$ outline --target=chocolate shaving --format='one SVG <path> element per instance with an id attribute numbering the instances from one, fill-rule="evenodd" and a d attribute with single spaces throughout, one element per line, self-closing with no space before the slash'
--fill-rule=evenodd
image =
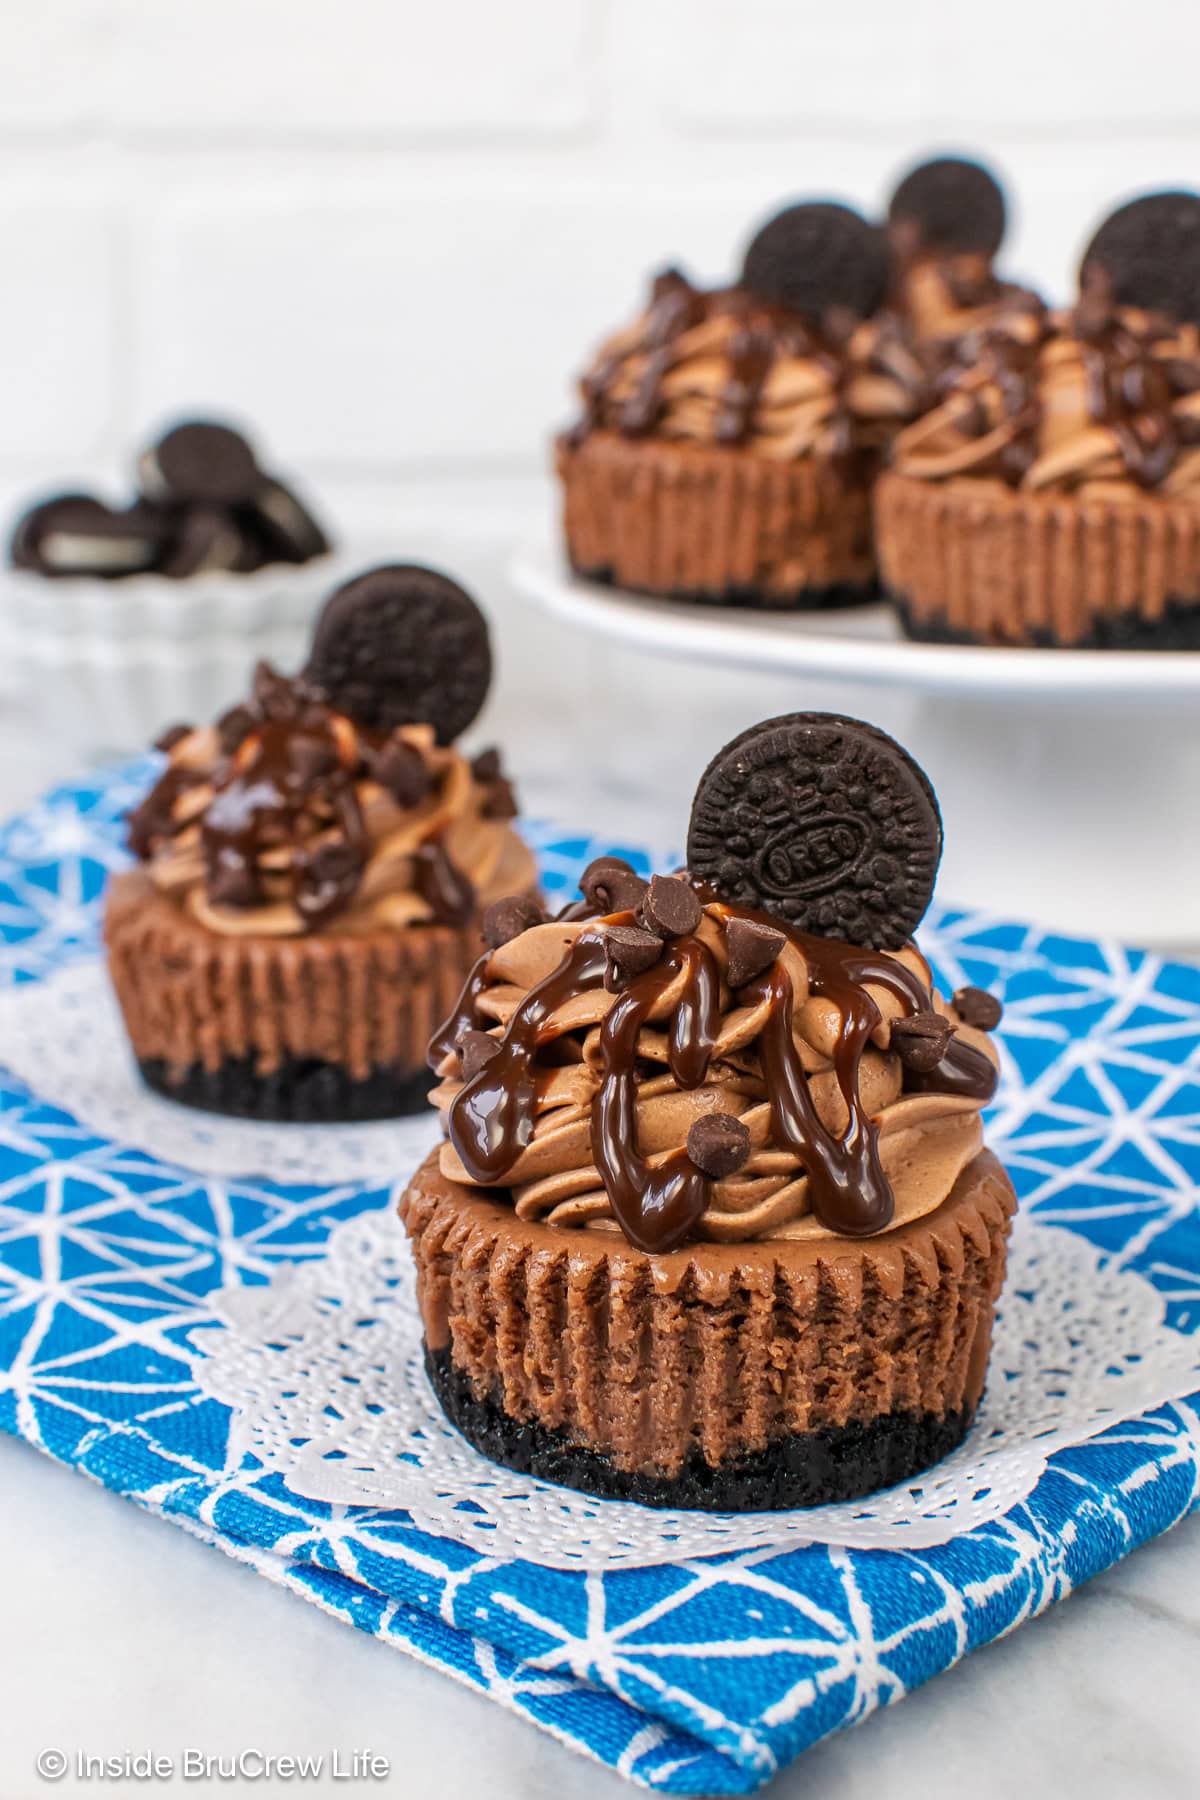
<path id="1" fill-rule="evenodd" d="M 965 1025 L 987 1032 L 994 1030 L 1001 1020 L 1003 1013 L 1002 1003 L 992 994 L 980 988 L 968 985 L 956 990 L 952 998 L 952 1005 Z"/>
<path id="2" fill-rule="evenodd" d="M 694 1121 L 689 1130 L 686 1142 L 689 1159 L 704 1174 L 714 1180 L 723 1180 L 735 1173 L 749 1158 L 751 1147 L 750 1131 L 741 1120 L 728 1113 L 710 1113 Z"/>

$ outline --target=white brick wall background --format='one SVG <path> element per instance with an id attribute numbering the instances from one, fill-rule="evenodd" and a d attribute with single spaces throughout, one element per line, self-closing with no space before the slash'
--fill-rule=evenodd
<path id="1" fill-rule="evenodd" d="M 1008 180 L 1015 218 L 1007 265 L 1065 294 L 1082 241 L 1112 200 L 1149 185 L 1200 182 L 1197 83 L 1200 11 L 1195 0 L 1011 0 L 1001 9 L 923 0 L 824 0 L 339 0 L 2 0 L 0 7 L 0 504 L 60 483 L 115 478 L 152 426 L 185 409 L 219 410 L 247 419 L 275 464 L 297 476 L 345 530 L 386 531 L 397 549 L 482 569 L 513 681 L 519 650 L 537 641 L 539 677 L 553 663 L 556 701 L 568 708 L 578 683 L 624 682 L 626 664 L 521 617 L 503 592 L 496 545 L 523 532 L 545 500 L 546 435 L 569 409 L 569 377 L 596 336 L 635 308 L 649 270 L 672 258 L 711 278 L 729 269 L 755 220 L 789 197 L 832 193 L 877 208 L 899 166 L 928 148 L 964 146 L 992 160 Z M 741 714 L 783 698 L 761 682 Z"/>

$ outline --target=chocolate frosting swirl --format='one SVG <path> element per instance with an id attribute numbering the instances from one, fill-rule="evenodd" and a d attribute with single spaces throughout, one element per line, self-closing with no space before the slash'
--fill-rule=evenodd
<path id="1" fill-rule="evenodd" d="M 563 918 L 525 931 L 478 962 L 455 1012 L 433 1039 L 429 1059 L 443 1079 L 432 1100 L 445 1114 L 450 1138 L 440 1154 L 443 1174 L 462 1183 L 510 1189 L 518 1215 L 573 1227 L 619 1228 L 637 1248 L 664 1252 L 693 1237 L 719 1241 L 873 1234 L 935 1208 L 982 1143 L 981 1109 L 996 1087 L 996 1060 L 988 1039 L 933 993 L 928 967 L 915 948 L 878 953 L 783 928 L 778 921 L 729 907 L 706 892 L 698 925 L 666 941 L 654 962 L 627 977 L 613 971 L 629 940 L 610 946 L 610 935 L 643 930 L 632 911 Z M 747 921 L 780 945 L 760 972 L 731 990 L 729 932 Z M 744 1141 L 746 1155 L 728 1172 L 707 1173 L 698 1123 L 724 1113 L 745 1128 L 717 1133 L 723 1146 Z M 892 1037 L 898 1020 L 930 1021 L 923 1029 Z M 470 1034 L 470 1075 L 465 1074 L 457 1047 Z M 495 1048 L 480 1055 L 481 1027 Z"/>
<path id="2" fill-rule="evenodd" d="M 237 708 L 215 727 L 170 733 L 167 767 L 130 820 L 130 843 L 156 885 L 218 935 L 291 936 L 313 931 L 358 932 L 433 922 L 465 926 L 499 896 L 537 889 L 533 856 L 510 824 L 515 802 L 493 751 L 471 763 L 454 749 L 437 747 L 432 726 L 404 726 L 384 739 L 364 731 L 301 680 L 287 680 L 260 664 L 251 705 Z"/>
<path id="3" fill-rule="evenodd" d="M 934 367 L 933 402 L 925 414 L 900 432 L 893 446 L 892 465 L 899 474 L 932 481 L 987 477 L 1027 491 L 1067 492 L 1125 487 L 1180 495 L 1200 492 L 1200 330 L 1147 313 L 1086 298 L 1074 310 L 1049 314 L 1006 315 L 1004 323 L 968 335 L 946 349 Z"/>
<path id="4" fill-rule="evenodd" d="M 703 291 L 673 268 L 656 277 L 645 313 L 603 345 L 580 383 L 584 411 L 571 436 L 578 443 L 592 430 L 732 446 L 746 444 L 764 456 L 786 461 L 808 454 L 834 458 L 882 441 L 912 410 L 912 392 L 920 372 L 902 334 L 885 321 L 847 322 L 844 330 L 821 328 L 788 308 L 764 302 L 740 287 Z"/>

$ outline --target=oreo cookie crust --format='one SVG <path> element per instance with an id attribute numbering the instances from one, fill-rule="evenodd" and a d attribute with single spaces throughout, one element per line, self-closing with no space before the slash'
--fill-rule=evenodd
<path id="1" fill-rule="evenodd" d="M 836 202 L 807 202 L 788 207 L 766 222 L 757 232 L 744 254 L 742 284 L 760 299 L 820 320 L 832 309 L 845 309 L 859 319 L 871 315 L 882 302 L 887 280 L 887 260 L 881 234 L 854 210 Z"/>
<path id="2" fill-rule="evenodd" d="M 896 742 L 871 725 L 837 715 L 801 712 L 756 725 L 722 748 L 702 775 L 693 804 L 687 844 L 688 870 L 729 903 L 776 916 L 792 927 L 878 950 L 899 949 L 911 938 L 931 899 L 942 846 L 942 827 L 935 795 L 924 773 Z"/>
<path id="3" fill-rule="evenodd" d="M 426 1370 L 443 1411 L 464 1438 L 491 1461 L 535 1478 L 603 1498 L 633 1501 L 651 1507 L 727 1512 L 787 1510 L 853 1500 L 908 1479 L 945 1457 L 963 1441 L 974 1415 L 965 1408 L 943 1414 L 895 1411 L 867 1421 L 855 1421 L 780 1438 L 764 1449 L 734 1456 L 713 1466 L 696 1449 L 673 1478 L 623 1470 L 605 1453 L 574 1441 L 568 1433 L 507 1415 L 498 1390 L 479 1400 L 468 1378 L 453 1366 L 449 1349 L 426 1350 Z"/>
<path id="4" fill-rule="evenodd" d="M 321 1059 L 286 1057 L 270 1073 L 259 1073 L 255 1056 L 227 1059 L 213 1070 L 198 1062 L 178 1074 L 162 1059 L 139 1059 L 139 1072 L 149 1088 L 180 1104 L 209 1112 L 265 1122 L 324 1123 L 373 1121 L 424 1112 L 433 1078 L 424 1070 L 403 1072 L 378 1067 L 359 1079 L 342 1065 Z"/>
<path id="5" fill-rule="evenodd" d="M 490 684 L 492 664 L 487 621 L 468 594 L 447 576 L 415 564 L 379 567 L 344 585 L 331 596 L 318 621 L 304 678 L 324 692 L 332 704 L 367 729 L 388 734 L 403 724 L 432 724 L 439 745 L 451 744 L 480 712 Z"/>

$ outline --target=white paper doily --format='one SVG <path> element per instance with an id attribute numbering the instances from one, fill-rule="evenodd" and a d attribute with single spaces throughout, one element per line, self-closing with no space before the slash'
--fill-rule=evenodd
<path id="1" fill-rule="evenodd" d="M 419 1527 L 492 1556 L 522 1558 L 565 1569 L 639 1566 L 720 1552 L 824 1542 L 855 1548 L 927 1548 L 997 1518 L 1032 1492 L 1051 1452 L 1094 1436 L 1109 1425 L 1200 1389 L 1200 1341 L 1165 1326 L 1161 1297 L 1142 1277 L 1108 1263 L 1079 1235 L 1018 1218 L 983 1409 L 965 1445 L 919 1480 L 858 1502 L 801 1511 L 732 1515 L 663 1511 L 592 1498 L 500 1469 L 471 1448 L 445 1420 L 426 1377 L 412 1265 L 401 1227 L 390 1212 L 365 1214 L 337 1228 L 320 1263 L 288 1265 L 269 1286 L 223 1290 L 214 1307 L 226 1330 L 195 1329 L 196 1377 L 206 1393 L 233 1409 L 231 1454 L 252 1453 L 300 1496 L 327 1503 L 405 1509 Z"/>
<path id="2" fill-rule="evenodd" d="M 192 1110 L 153 1094 L 140 1080 L 103 961 L 90 959 L 63 968 L 44 980 L 0 990 L 0 1060 L 45 1102 L 63 1108 L 100 1136 L 201 1174 L 320 1184 L 390 1184 L 410 1173 L 439 1138 L 440 1126 L 432 1111 L 401 1120 L 342 1125 L 265 1124 Z"/>

